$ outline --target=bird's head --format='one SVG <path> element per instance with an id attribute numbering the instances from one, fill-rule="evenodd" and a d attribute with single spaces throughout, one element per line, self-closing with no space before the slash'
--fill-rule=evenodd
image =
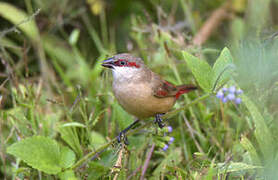
<path id="1" fill-rule="evenodd" d="M 133 78 L 139 75 L 143 70 L 145 65 L 141 58 L 135 57 L 130 54 L 126 53 L 121 53 L 123 54 L 118 54 L 114 56 L 103 61 L 102 64 L 103 67 L 110 68 L 112 71 L 114 79 L 118 79 L 122 80 L 129 79 Z"/>

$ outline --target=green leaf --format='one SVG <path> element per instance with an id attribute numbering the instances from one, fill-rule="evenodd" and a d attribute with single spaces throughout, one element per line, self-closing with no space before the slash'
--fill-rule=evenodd
<path id="1" fill-rule="evenodd" d="M 259 165 L 260 164 L 260 160 L 259 158 L 256 150 L 250 141 L 244 136 L 242 136 L 240 142 L 240 143 L 244 149 L 248 152 L 252 160 L 252 163 L 256 165 Z"/>
<path id="2" fill-rule="evenodd" d="M 73 151 L 69 148 L 65 146 L 61 146 L 60 164 L 60 166 L 64 169 L 66 169 L 70 167 L 74 164 L 75 160 L 75 155 Z"/>
<path id="3" fill-rule="evenodd" d="M 62 172 L 58 174 L 59 178 L 62 180 L 77 180 L 76 176 L 75 175 L 73 170 L 68 170 L 63 172 Z"/>
<path id="4" fill-rule="evenodd" d="M 61 135 L 61 138 L 76 152 L 78 157 L 81 157 L 83 153 L 81 147 L 79 140 L 78 135 L 76 131 L 75 127 L 60 127 L 58 130 Z"/>
<path id="5" fill-rule="evenodd" d="M 105 138 L 99 133 L 94 131 L 92 131 L 91 134 L 91 142 L 94 149 L 97 149 L 98 148 L 107 142 Z"/>
<path id="6" fill-rule="evenodd" d="M 29 165 L 34 168 L 49 174 L 55 174 L 59 173 L 63 169 L 71 167 L 75 160 L 75 155 L 72 150 L 67 147 L 63 146 L 59 146 L 57 142 L 49 137 L 37 136 L 32 136 L 34 137 L 27 138 L 16 143 L 7 148 L 7 152 L 21 159 Z"/>
<path id="7" fill-rule="evenodd" d="M 111 167 L 115 164 L 117 160 L 117 156 L 115 155 L 115 151 L 113 150 L 107 150 L 100 154 L 100 155 L 99 159 L 92 161 L 88 163 L 89 166 L 87 170 L 86 170 L 88 174 L 88 179 L 98 179 L 103 176 L 110 174 L 107 172 L 111 171 Z M 101 179 L 106 179 L 104 178 L 103 178 Z"/>
<path id="8" fill-rule="evenodd" d="M 213 69 L 213 77 L 212 82 L 213 86 L 212 88 L 213 91 L 219 87 L 220 87 L 229 79 L 231 75 L 231 71 L 234 65 L 233 64 L 233 59 L 231 54 L 228 48 L 225 47 L 222 51 L 220 55 L 214 64 Z"/>
<path id="9" fill-rule="evenodd" d="M 113 112 L 112 119 L 113 117 L 112 121 L 115 122 L 117 122 L 117 126 L 118 125 L 120 129 L 124 129 L 125 128 L 129 125 L 134 121 L 132 117 L 133 116 L 130 116 L 127 112 L 123 110 L 121 106 L 117 103 L 115 103 L 111 106 L 113 107 Z"/>
<path id="10" fill-rule="evenodd" d="M 272 158 L 271 156 L 275 155 L 274 154 L 273 146 L 274 142 L 273 138 L 271 135 L 270 130 L 267 126 L 263 117 L 256 106 L 247 96 L 243 95 L 242 94 L 242 99 L 246 107 L 249 111 L 253 119 L 253 121 L 255 125 L 255 135 L 256 139 L 265 158 Z"/>
<path id="11" fill-rule="evenodd" d="M 97 162 L 93 162 L 95 161 L 91 162 L 90 161 L 88 170 L 89 174 L 88 175 L 88 179 L 98 179 L 102 176 L 106 174 L 109 174 L 107 173 L 111 170 L 110 168 L 103 165 Z"/>
<path id="12" fill-rule="evenodd" d="M 232 162 L 228 164 L 222 163 L 218 163 L 217 165 L 219 169 L 219 173 L 225 173 L 234 172 L 250 170 L 256 169 L 260 169 L 263 167 L 259 166 L 255 166 L 240 162 Z"/>
<path id="13" fill-rule="evenodd" d="M 61 127 L 76 127 L 85 128 L 86 126 L 81 123 L 77 122 L 71 122 L 63 124 L 62 123 Z"/>
<path id="14" fill-rule="evenodd" d="M 38 136 L 34 136 L 34 137 L 27 138 L 16 143 L 7 148 L 7 152 L 21 159 L 29 165 L 36 169 L 40 170 L 49 174 L 56 174 L 60 172 L 61 171 L 60 160 L 60 155 L 61 155 L 59 146 L 56 141 L 53 140 L 47 137 Z"/>
<path id="15" fill-rule="evenodd" d="M 213 78 L 214 77 L 212 69 L 208 63 L 206 61 L 202 60 L 199 59 L 184 51 L 183 52 L 183 56 L 188 66 L 191 70 L 195 78 L 202 89 L 206 92 L 211 92 L 212 88 L 212 81 L 211 81 Z"/>

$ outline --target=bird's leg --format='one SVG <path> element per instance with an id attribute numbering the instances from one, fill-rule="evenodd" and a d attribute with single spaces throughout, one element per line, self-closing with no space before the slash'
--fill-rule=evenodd
<path id="1" fill-rule="evenodd" d="M 156 114 L 155 117 L 155 121 L 154 122 L 158 124 L 159 128 L 163 129 L 162 128 L 166 125 L 163 123 L 163 119 L 161 118 L 165 113 L 161 114 Z"/>
<path id="2" fill-rule="evenodd" d="M 139 119 L 138 119 L 135 121 L 122 131 L 121 131 L 117 137 L 117 140 L 119 144 L 123 139 L 124 144 L 128 145 L 128 140 L 126 136 L 126 132 L 135 126 L 139 121 Z"/>

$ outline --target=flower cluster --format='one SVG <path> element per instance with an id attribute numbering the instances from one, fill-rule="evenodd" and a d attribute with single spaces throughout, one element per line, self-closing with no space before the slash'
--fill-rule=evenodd
<path id="1" fill-rule="evenodd" d="M 240 104 L 242 100 L 241 99 L 241 98 L 237 96 L 241 94 L 244 92 L 240 89 L 238 89 L 234 86 L 230 86 L 229 88 L 225 87 L 224 87 L 217 92 L 216 97 L 222 101 L 224 103 L 229 102 L 227 101 L 232 101 L 236 103 L 236 104 Z"/>
<path id="2" fill-rule="evenodd" d="M 174 139 L 174 137 L 167 136 L 167 133 L 171 133 L 173 130 L 174 129 L 170 126 L 165 127 L 167 128 L 163 128 L 164 137 L 161 138 L 160 140 L 161 140 L 158 144 L 162 149 L 164 151 L 168 151 L 166 150 L 170 147 L 168 146 L 173 143 Z M 167 143 L 164 142 L 166 141 Z"/>

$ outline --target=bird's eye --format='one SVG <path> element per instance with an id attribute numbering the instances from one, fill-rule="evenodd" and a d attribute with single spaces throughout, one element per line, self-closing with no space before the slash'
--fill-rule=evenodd
<path id="1" fill-rule="evenodd" d="M 125 65 L 127 64 L 126 61 L 120 61 L 120 65 L 124 66 Z"/>

